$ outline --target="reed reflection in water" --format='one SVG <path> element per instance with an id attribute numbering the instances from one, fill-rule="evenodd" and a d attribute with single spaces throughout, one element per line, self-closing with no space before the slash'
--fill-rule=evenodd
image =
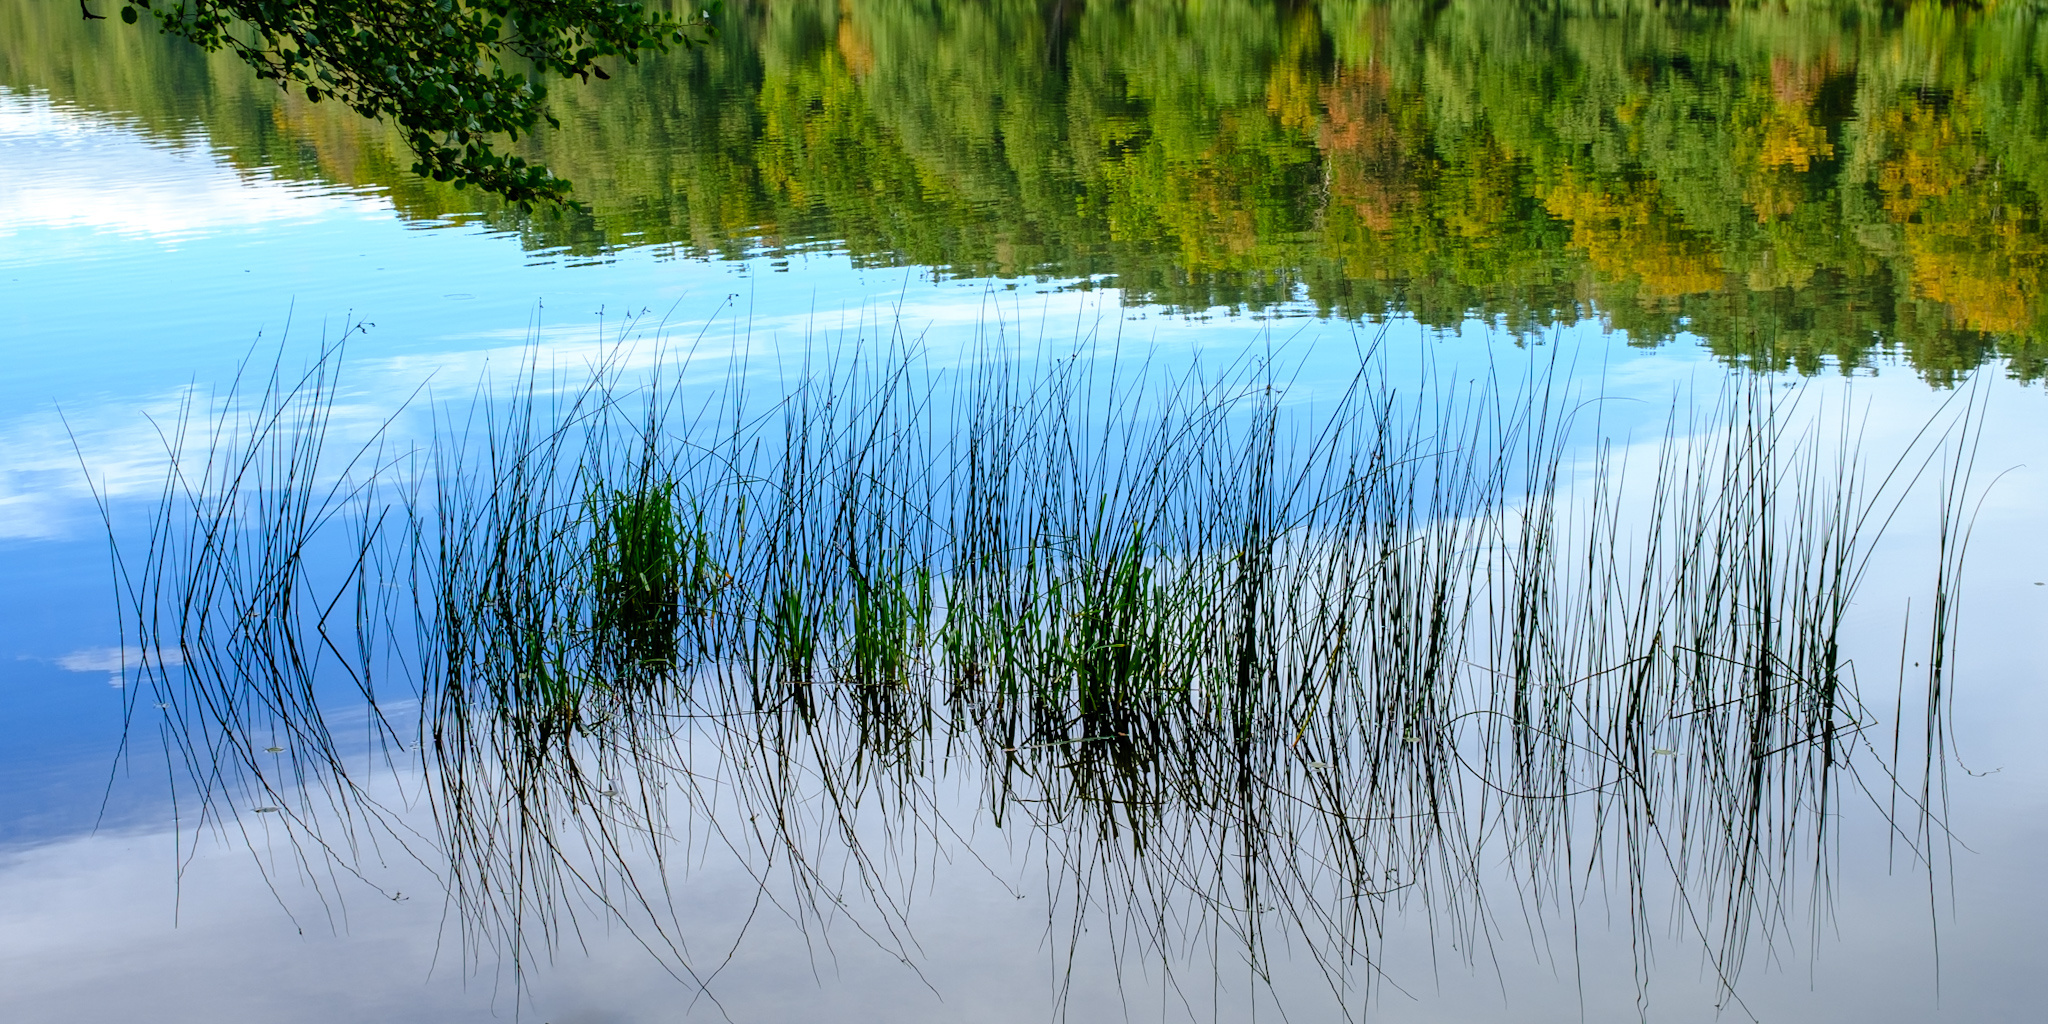
<path id="1" fill-rule="evenodd" d="M 726 951 L 696 949 L 677 899 L 707 856 L 745 865 L 772 909 L 821 934 L 850 928 L 916 967 L 913 894 L 942 860 L 983 856 L 971 835 L 991 825 L 1044 873 L 1068 970 L 1093 930 L 1133 969 L 1242 960 L 1260 978 L 1278 957 L 1313 961 L 1346 1012 L 1361 1012 L 1376 981 L 1377 944 L 1394 916 L 1420 916 L 1459 950 L 1474 950 L 1505 911 L 1571 935 L 1589 898 L 1621 911 L 1644 976 L 1655 936 L 1674 932 L 1700 949 L 1731 1003 L 1746 958 L 1826 914 L 1841 810 L 1859 803 L 1886 817 L 1905 863 L 1939 864 L 1951 615 L 1965 545 L 1977 395 L 1965 387 L 1906 452 L 1866 459 L 1851 414 L 1801 406 L 1759 377 L 1732 377 L 1706 398 L 1678 395 L 1656 443 L 1610 441 L 1604 402 L 1540 359 L 1529 370 L 1397 378 L 1374 349 L 1340 392 L 1299 396 L 1269 351 L 1221 366 L 985 349 L 943 368 L 900 333 L 817 348 L 790 386 L 761 397 L 743 360 L 708 369 L 680 349 L 646 361 L 622 339 L 609 361 L 565 375 L 529 362 L 466 402 L 432 404 L 433 432 L 329 450 L 342 350 L 187 409 L 146 548 L 119 550 L 130 618 L 145 652 L 137 709 L 154 704 L 202 828 L 262 819 L 288 831 L 305 863 L 354 872 L 403 848 L 438 872 L 471 956 L 505 955 L 515 970 L 574 946 L 592 923 L 626 927 L 687 986 L 706 987 Z M 1910 500 L 1940 512 L 1925 608 L 1902 636 L 1927 674 L 1883 724 L 1861 694 L 1843 630 L 1877 540 Z M 434 825 L 415 832 L 380 771 L 416 784 Z M 329 726 L 368 707 L 367 749 Z"/>

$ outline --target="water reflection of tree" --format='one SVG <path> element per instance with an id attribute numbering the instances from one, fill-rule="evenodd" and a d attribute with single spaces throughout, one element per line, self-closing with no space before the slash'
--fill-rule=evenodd
<path id="1" fill-rule="evenodd" d="M 2048 182 L 2048 122 L 2035 11 L 2018 2 L 1981 9 L 1855 1 L 1709 10 L 1670 5 L 1337 2 L 1314 5 L 998 2 L 967 7 L 861 0 L 736 6 L 729 32 L 710 51 L 633 69 L 614 83 L 557 97 L 564 128 L 534 140 L 532 153 L 579 183 L 589 210 L 518 214 L 400 175 L 392 136 L 259 91 L 157 41 L 121 38 L 111 60 L 76 22 L 16 0 L 0 54 L 5 77 L 174 130 L 189 116 L 251 163 L 390 186 L 409 216 L 482 213 L 541 247 L 592 253 L 614 245 L 666 244 L 705 254 L 840 241 L 862 261 L 924 263 L 958 274 L 1109 276 L 1139 299 L 1195 308 L 1262 305 L 1301 294 L 1331 313 L 1374 316 L 1401 309 L 1442 327 L 1483 315 L 1526 330 L 1599 312 L 1645 345 L 1695 333 L 1726 358 L 1773 366 L 1862 365 L 1889 346 L 1938 378 L 1998 356 L 2032 376 L 2048 321 L 2040 205 Z"/>

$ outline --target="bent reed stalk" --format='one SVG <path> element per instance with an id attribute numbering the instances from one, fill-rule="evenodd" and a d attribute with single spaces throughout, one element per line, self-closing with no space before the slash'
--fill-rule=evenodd
<path id="1" fill-rule="evenodd" d="M 629 374 L 623 344 L 578 380 L 522 365 L 514 389 L 434 408 L 433 436 L 406 449 L 385 431 L 337 467 L 323 445 L 340 352 L 326 352 L 298 384 L 276 375 L 254 404 L 189 409 L 180 431 L 207 427 L 201 465 L 181 432 L 145 552 L 127 566 L 126 598 L 172 745 L 204 815 L 233 820 L 260 804 L 319 855 L 353 866 L 376 827 L 431 853 L 474 950 L 496 945 L 517 965 L 562 943 L 586 908 L 628 924 L 686 980 L 701 984 L 676 907 L 675 850 L 713 846 L 794 887 L 784 911 L 820 927 L 866 896 L 873 940 L 908 951 L 906 866 L 954 842 L 962 813 L 1025 826 L 1070 882 L 1071 958 L 1087 921 L 1110 918 L 1130 953 L 1169 958 L 1230 934 L 1259 970 L 1273 928 L 1299 935 L 1341 999 L 1367 982 L 1388 913 L 1426 912 L 1465 950 L 1490 929 L 1484 864 L 1508 863 L 1532 912 L 1573 914 L 1595 870 L 1621 878 L 1642 965 L 1664 899 L 1731 988 L 1750 942 L 1788 937 L 1790 900 L 1827 901 L 1831 827 L 1847 785 L 1916 809 L 1923 861 L 1938 853 L 1941 814 L 1873 743 L 1842 636 L 1849 605 L 1883 528 L 1930 466 L 1943 478 L 1942 548 L 1959 558 L 1974 398 L 1966 396 L 1893 465 L 1866 466 L 1847 421 L 1827 430 L 1758 378 L 1732 378 L 1697 415 L 1677 401 L 1658 447 L 1633 451 L 1603 440 L 1597 404 L 1540 361 L 1521 379 L 1395 381 L 1374 357 L 1342 392 L 1299 401 L 1270 357 L 1170 373 L 1143 361 L 1013 356 L 993 344 L 945 373 L 898 335 L 813 353 L 792 385 L 757 406 L 744 362 L 706 391 L 704 368 L 679 355 Z M 423 843 L 371 791 L 327 720 L 349 702 L 371 709 L 377 760 L 421 781 L 438 830 Z M 396 678 L 419 708 L 413 736 L 386 696 Z M 978 807 L 951 807 L 943 779 L 973 779 Z M 1933 604 L 1951 608 L 1957 575 L 1945 554 Z"/>

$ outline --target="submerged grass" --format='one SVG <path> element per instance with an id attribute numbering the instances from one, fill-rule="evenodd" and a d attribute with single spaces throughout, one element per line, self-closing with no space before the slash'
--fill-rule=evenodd
<path id="1" fill-rule="evenodd" d="M 899 340 L 823 354 L 765 407 L 754 407 L 744 365 L 706 392 L 685 359 L 633 381 L 611 364 L 566 382 L 525 365 L 510 396 L 482 392 L 398 463 L 371 447 L 333 468 L 321 444 L 335 357 L 293 388 L 274 377 L 251 419 L 214 418 L 203 469 L 175 464 L 127 593 L 176 750 L 207 814 L 293 799 L 287 822 L 338 859 L 380 809 L 325 723 L 334 703 L 317 681 L 343 672 L 375 712 L 391 702 L 371 681 L 401 678 L 420 708 L 417 742 L 387 727 L 377 748 L 388 764 L 417 764 L 439 827 L 430 844 L 476 948 L 555 949 L 585 907 L 628 921 L 682 973 L 693 969 L 667 863 L 697 832 L 795 887 L 784 911 L 822 926 L 858 891 L 882 916 L 871 937 L 907 950 L 903 867 L 957 835 L 939 786 L 956 775 L 981 786 L 978 814 L 1028 825 L 1068 878 L 1072 952 L 1088 922 L 1109 918 L 1125 952 L 1169 958 L 1230 934 L 1260 971 L 1272 928 L 1302 937 L 1341 1000 L 1371 980 L 1375 941 L 1395 908 L 1427 911 L 1465 951 L 1493 934 L 1483 864 L 1514 864 L 1525 910 L 1573 915 L 1598 873 L 1619 880 L 1645 966 L 1663 898 L 1731 990 L 1750 942 L 1787 938 L 1794 903 L 1826 904 L 1831 826 L 1847 784 L 1917 812 L 1921 859 L 1940 841 L 1938 790 L 1905 782 L 1872 739 L 1842 635 L 1877 537 L 1931 464 L 1941 470 L 1943 559 L 1932 606 L 1953 603 L 1974 408 L 1967 394 L 1897 463 L 1866 465 L 1850 422 L 1820 423 L 1758 379 L 1731 379 L 1697 417 L 1679 400 L 1652 454 L 1603 443 L 1598 403 L 1542 364 L 1522 379 L 1392 381 L 1370 356 L 1348 388 L 1301 401 L 1269 357 L 1170 373 L 1146 364 L 982 353 L 944 374 Z M 1931 779 L 1946 700 L 1939 668 L 1926 697 Z"/>

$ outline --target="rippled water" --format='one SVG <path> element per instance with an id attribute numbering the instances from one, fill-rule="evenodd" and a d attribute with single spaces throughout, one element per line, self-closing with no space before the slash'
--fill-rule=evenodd
<path id="1" fill-rule="evenodd" d="M 197 1018 L 642 1020 L 1251 1018 L 1257 1014 L 1402 1020 L 1700 1020 L 1722 1018 L 1883 1021 L 2030 1019 L 2045 995 L 2033 965 L 2048 764 L 2039 753 L 2048 560 L 2036 526 L 2048 492 L 2034 447 L 2047 421 L 2037 362 L 2048 325 L 2041 197 L 2048 194 L 2043 31 L 2031 6 L 1807 5 L 1794 12 L 1623 10 L 1598 16 L 1485 4 L 739 4 L 716 52 L 657 63 L 557 100 L 564 124 L 531 150 L 576 183 L 587 210 L 522 214 L 404 175 L 387 133 L 258 87 L 237 68 L 53 3 L 0 5 L 0 293 L 11 365 L 0 386 L 0 986 L 15 1020 Z M 341 862 L 307 855 L 262 814 L 211 820 L 170 801 L 165 737 L 146 713 L 121 741 L 136 639 L 116 608 L 98 494 L 132 544 L 162 483 L 165 426 L 190 397 L 217 395 L 247 358 L 296 365 L 348 335 L 335 443 L 366 439 L 412 395 L 400 433 L 426 436 L 425 408 L 510 381 L 523 357 L 578 368 L 621 339 L 693 350 L 701 366 L 743 356 L 749 388 L 779 394 L 821 351 L 901 333 L 939 367 L 971 365 L 990 342 L 1102 364 L 1139 357 L 1168 370 L 1275 352 L 1303 408 L 1330 401 L 1375 345 L 1397 390 L 1561 359 L 1563 378 L 1604 399 L 1606 430 L 1623 446 L 1657 437 L 1675 393 L 1754 371 L 1809 410 L 1847 411 L 1880 462 L 1960 393 L 1986 403 L 1967 508 L 1975 524 L 1961 598 L 1946 811 L 1955 839 L 1928 869 L 1886 842 L 1880 799 L 1844 798 L 1826 893 L 1764 893 L 1784 913 L 1755 944 L 1729 1003 L 1684 912 L 1661 907 L 1646 963 L 1617 864 L 1578 881 L 1576 914 L 1546 918 L 1505 897 L 1462 932 L 1417 906 L 1395 911 L 1346 1011 L 1300 935 L 1276 947 L 1260 979 L 1228 938 L 1195 929 L 1171 958 L 1147 954 L 1063 886 L 1055 832 L 995 829 L 971 771 L 935 779 L 926 800 L 948 827 L 900 848 L 876 831 L 903 915 L 789 916 L 787 879 L 694 833 L 671 902 L 705 989 L 600 914 L 517 984 L 495 947 L 460 943 L 434 865 L 391 845 Z M 1924 673 L 1898 624 L 1923 621 L 1935 554 L 1932 498 L 1906 507 L 1858 596 L 1851 654 L 1866 703 L 1889 723 L 1896 680 Z M 433 835 L 412 764 L 369 776 L 402 823 Z M 1472 865 L 1500 893 L 1518 884 L 1500 859 Z M 724 373 L 684 384 L 717 395 Z"/>

